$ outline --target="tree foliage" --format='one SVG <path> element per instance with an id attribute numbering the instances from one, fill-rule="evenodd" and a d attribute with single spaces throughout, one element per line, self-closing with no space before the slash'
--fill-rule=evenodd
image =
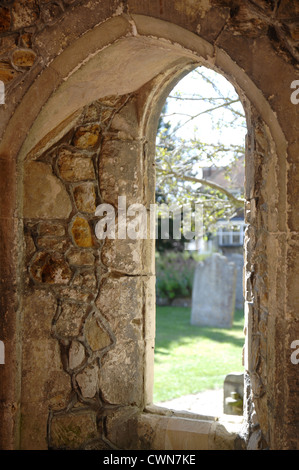
<path id="1" fill-rule="evenodd" d="M 230 188 L 232 171 L 235 165 L 242 165 L 244 161 L 244 136 L 246 127 L 244 113 L 239 97 L 231 85 L 222 77 L 208 69 L 200 67 L 189 74 L 188 91 L 180 83 L 170 94 L 163 109 L 159 124 L 156 143 L 156 165 L 157 183 L 156 192 L 159 197 L 163 196 L 163 202 L 182 204 L 199 202 L 203 204 L 204 224 L 206 231 L 210 231 L 218 218 L 231 218 L 243 205 L 243 191 L 236 192 L 235 188 Z M 202 169 L 210 167 L 222 167 L 225 174 L 226 184 L 219 184 L 202 176 Z M 208 121 L 212 134 L 206 132 Z"/>

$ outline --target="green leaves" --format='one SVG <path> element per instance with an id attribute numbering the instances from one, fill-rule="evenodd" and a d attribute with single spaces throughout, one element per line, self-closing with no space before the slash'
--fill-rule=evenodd
<path id="1" fill-rule="evenodd" d="M 238 130 L 244 135 L 245 120 L 244 113 L 239 97 L 225 79 L 214 72 L 203 67 L 199 67 L 189 74 L 188 87 L 184 86 L 183 81 L 173 90 L 165 104 L 161 117 L 156 142 L 156 155 L 157 193 L 165 194 L 166 204 L 174 202 L 180 205 L 191 201 L 204 203 L 205 223 L 206 229 L 210 228 L 218 217 L 232 217 L 237 209 L 243 206 L 243 189 L 241 184 L 236 190 L 231 176 L 237 164 L 241 169 L 244 164 L 244 146 L 242 138 L 235 139 Z M 208 167 L 221 168 L 224 176 L 219 183 L 202 176 L 203 169 Z M 209 120 L 209 132 L 203 132 Z"/>

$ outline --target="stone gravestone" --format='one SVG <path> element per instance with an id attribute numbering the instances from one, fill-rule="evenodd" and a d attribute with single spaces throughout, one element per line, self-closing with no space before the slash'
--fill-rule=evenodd
<path id="1" fill-rule="evenodd" d="M 235 307 L 238 309 L 243 309 L 244 307 L 243 285 L 243 276 L 244 258 L 242 254 L 234 253 L 230 255 L 226 255 L 229 261 L 234 263 L 236 267 L 237 271 L 236 278 L 236 300 Z"/>
<path id="2" fill-rule="evenodd" d="M 236 268 L 234 263 L 230 263 L 226 257 L 216 253 L 197 265 L 195 272 L 193 284 L 192 299 L 191 322 L 192 325 L 228 328 L 232 328 L 235 305 L 236 275 Z"/>

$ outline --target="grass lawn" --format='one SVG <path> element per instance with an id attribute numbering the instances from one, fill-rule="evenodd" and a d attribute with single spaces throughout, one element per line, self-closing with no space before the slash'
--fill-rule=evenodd
<path id="1" fill-rule="evenodd" d="M 242 350 L 245 338 L 243 333 L 244 315 L 243 310 L 236 310 L 232 329 L 194 326 L 190 325 L 191 309 L 179 307 L 157 307 L 156 320 L 155 370 L 154 389 L 154 402 L 164 401 L 188 394 L 194 394 L 204 390 L 221 388 L 225 377 L 229 372 L 243 372 L 242 359 Z"/>

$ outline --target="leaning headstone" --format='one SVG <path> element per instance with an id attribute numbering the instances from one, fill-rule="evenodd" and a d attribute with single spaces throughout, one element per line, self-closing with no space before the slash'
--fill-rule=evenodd
<path id="1" fill-rule="evenodd" d="M 229 261 L 233 262 L 235 265 L 237 270 L 236 279 L 236 301 L 235 307 L 238 309 L 243 309 L 244 307 L 243 285 L 243 276 L 244 258 L 242 254 L 236 253 L 234 253 L 230 255 L 226 255 Z"/>
<path id="2" fill-rule="evenodd" d="M 196 268 L 194 277 L 192 295 L 191 325 L 228 328 L 232 328 L 235 305 L 236 269 L 234 263 L 229 262 L 226 257 L 217 253 L 212 255 L 203 262 L 199 263 Z"/>

